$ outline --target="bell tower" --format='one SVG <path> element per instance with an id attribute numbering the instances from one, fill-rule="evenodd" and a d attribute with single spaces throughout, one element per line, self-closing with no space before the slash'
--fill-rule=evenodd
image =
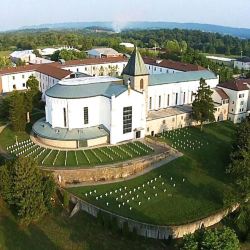
<path id="1" fill-rule="evenodd" d="M 137 47 L 136 46 L 127 64 L 122 73 L 123 77 L 124 85 L 130 85 L 131 89 L 144 93 L 145 97 L 145 103 L 146 113 L 147 115 L 148 97 L 149 73 L 146 67 Z"/>

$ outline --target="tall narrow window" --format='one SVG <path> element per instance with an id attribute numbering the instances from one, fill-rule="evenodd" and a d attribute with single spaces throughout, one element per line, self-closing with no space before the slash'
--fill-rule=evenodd
<path id="1" fill-rule="evenodd" d="M 143 90 L 144 88 L 144 82 L 142 78 L 140 81 L 140 89 Z"/>
<path id="2" fill-rule="evenodd" d="M 130 107 L 124 107 L 123 110 L 123 134 L 129 133 L 132 132 L 132 106 L 128 106 Z"/>
<path id="3" fill-rule="evenodd" d="M 88 107 L 84 107 L 84 124 L 88 124 L 89 122 L 89 116 L 88 111 Z"/>
<path id="4" fill-rule="evenodd" d="M 176 98 L 175 103 L 177 106 L 178 102 L 178 93 L 176 93 Z"/>
<path id="5" fill-rule="evenodd" d="M 149 100 L 149 110 L 153 109 L 152 108 L 152 97 L 150 97 Z"/>
<path id="6" fill-rule="evenodd" d="M 168 93 L 167 102 L 167 106 L 171 105 L 170 104 L 170 95 Z"/>
<path id="7" fill-rule="evenodd" d="M 186 94 L 184 91 L 183 96 L 183 104 L 185 104 L 185 100 Z"/>
<path id="8" fill-rule="evenodd" d="M 67 127 L 67 119 L 66 112 L 66 108 L 63 108 L 64 124 L 64 127 Z"/>
<path id="9" fill-rule="evenodd" d="M 159 103 L 158 104 L 160 109 L 161 105 L 161 96 L 159 96 Z"/>

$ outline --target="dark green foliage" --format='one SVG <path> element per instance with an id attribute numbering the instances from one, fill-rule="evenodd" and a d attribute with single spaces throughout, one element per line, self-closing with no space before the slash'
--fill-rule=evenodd
<path id="1" fill-rule="evenodd" d="M 24 97 L 23 93 L 22 93 L 15 91 L 11 94 L 10 98 L 9 111 L 9 118 L 11 122 L 12 127 L 14 131 L 24 131 L 26 126 L 26 114 L 25 110 Z"/>
<path id="2" fill-rule="evenodd" d="M 59 51 L 53 52 L 55 53 L 51 56 L 51 60 L 55 61 L 59 61 L 61 59 L 65 60 L 65 61 L 77 59 L 82 59 L 86 58 L 86 53 L 84 52 L 80 52 L 72 50 L 68 50 L 64 49 Z"/>
<path id="3" fill-rule="evenodd" d="M 192 235 L 188 235 L 184 236 L 183 241 L 183 246 L 180 248 L 183 250 L 236 250 L 240 249 L 239 241 L 234 231 L 231 229 L 227 227 L 222 227 L 224 228 L 216 229 L 218 228 L 212 229 L 198 230 Z"/>
<path id="4" fill-rule="evenodd" d="M 13 204 L 18 217 L 23 224 L 28 224 L 32 222 L 32 221 L 36 221 L 40 219 L 44 214 L 46 210 L 43 199 L 42 176 L 40 171 L 37 165 L 32 159 L 28 158 L 23 158 L 21 157 L 14 161 L 12 165 L 11 174 L 13 177 L 12 189 L 13 193 Z"/>
<path id="5" fill-rule="evenodd" d="M 14 212 L 22 224 L 28 225 L 32 222 L 40 219 L 47 211 L 51 209 L 51 201 L 50 199 L 53 194 L 55 189 L 55 185 L 51 176 L 43 175 L 42 174 L 36 163 L 33 159 L 29 158 L 20 157 L 15 160 L 7 162 L 5 165 L 1 167 L 0 172 L 1 183 L 0 186 L 0 193 L 3 198 L 12 208 Z"/>
<path id="6" fill-rule="evenodd" d="M 129 226 L 128 227 L 128 222 L 127 221 L 123 223 L 122 231 L 123 235 L 127 237 L 128 236 L 130 235 Z"/>
<path id="7" fill-rule="evenodd" d="M 13 198 L 12 187 L 13 179 L 12 181 L 12 176 L 10 175 L 10 171 L 11 165 L 7 163 L 6 164 L 5 166 L 0 166 L 0 195 L 7 203 L 12 204 Z"/>
<path id="8" fill-rule="evenodd" d="M 43 196 L 44 204 L 47 210 L 50 211 L 51 211 L 53 206 L 52 207 L 51 197 L 52 199 L 55 193 L 56 187 L 56 185 L 52 175 L 50 174 L 44 174 L 42 178 L 42 182 Z"/>
<path id="9" fill-rule="evenodd" d="M 9 116 L 9 112 L 10 102 L 11 101 L 10 96 L 5 96 L 7 97 L 3 97 L 0 101 L 0 118 L 5 119 L 3 120 L 7 120 Z"/>
<path id="10" fill-rule="evenodd" d="M 18 59 L 15 64 L 17 65 L 15 66 L 24 66 L 26 63 L 20 59 Z"/>
<path id="11" fill-rule="evenodd" d="M 212 97 L 211 98 L 213 92 L 211 91 L 209 86 L 206 83 L 204 79 L 200 79 L 200 85 L 197 92 L 195 96 L 195 99 L 192 105 L 193 111 L 192 115 L 194 120 L 195 120 L 201 124 L 201 131 L 204 122 L 210 122 L 214 121 L 214 106 L 213 102 Z"/>
<path id="12" fill-rule="evenodd" d="M 69 194 L 66 190 L 63 194 L 63 204 L 66 209 L 68 209 L 69 205 L 69 200 L 70 202 L 69 195 Z"/>
<path id="13" fill-rule="evenodd" d="M 237 126 L 236 139 L 233 148 L 233 150 L 230 156 L 231 158 L 231 163 L 227 169 L 227 173 L 228 173 L 232 176 L 234 183 L 237 188 L 238 194 L 239 192 L 238 196 L 243 202 L 247 199 L 249 199 L 250 193 L 250 120 L 248 119 Z"/>
<path id="14" fill-rule="evenodd" d="M 0 57 L 0 69 L 4 68 L 9 67 L 11 66 L 11 62 L 10 59 L 9 59 L 6 57 Z"/>
<path id="15" fill-rule="evenodd" d="M 29 90 L 35 94 L 35 93 L 39 91 L 39 82 L 35 76 L 31 75 L 27 81 L 26 85 Z"/>

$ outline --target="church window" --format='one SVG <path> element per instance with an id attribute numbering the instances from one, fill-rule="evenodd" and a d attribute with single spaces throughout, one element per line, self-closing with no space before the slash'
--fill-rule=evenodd
<path id="1" fill-rule="evenodd" d="M 168 93 L 167 102 L 167 106 L 171 105 L 170 104 L 170 95 Z"/>
<path id="2" fill-rule="evenodd" d="M 123 134 L 129 133 L 132 132 L 132 106 L 128 106 L 130 107 L 124 107 L 123 110 Z"/>
<path id="3" fill-rule="evenodd" d="M 178 93 L 176 93 L 176 98 L 175 103 L 177 106 L 178 102 Z"/>
<path id="4" fill-rule="evenodd" d="M 84 107 L 84 124 L 88 124 L 89 122 L 89 116 L 88 111 L 88 107 Z"/>
<path id="5" fill-rule="evenodd" d="M 152 97 L 150 97 L 149 100 L 149 108 L 151 111 L 152 107 Z"/>
<path id="6" fill-rule="evenodd" d="M 159 104 L 158 102 L 159 105 L 159 109 L 161 106 L 161 96 L 159 96 Z"/>
<path id="7" fill-rule="evenodd" d="M 141 90 L 144 89 L 144 82 L 142 78 L 140 81 L 140 88 Z"/>
<path id="8" fill-rule="evenodd" d="M 67 121 L 66 112 L 66 108 L 63 108 L 64 124 L 64 127 L 67 127 Z"/>
<path id="9" fill-rule="evenodd" d="M 183 96 L 183 104 L 185 104 L 185 100 L 186 94 L 184 91 Z"/>

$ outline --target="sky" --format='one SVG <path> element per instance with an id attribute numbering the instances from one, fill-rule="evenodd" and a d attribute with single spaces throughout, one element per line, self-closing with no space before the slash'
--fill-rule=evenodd
<path id="1" fill-rule="evenodd" d="M 159 0 L 0 0 L 0 30 L 16 29 L 25 26 L 53 23 L 70 22 L 99 21 L 111 21 L 115 23 L 125 23 L 131 21 L 159 21 L 182 22 L 193 22 L 215 24 L 236 27 L 241 27 L 250 28 L 250 0 Z"/>

